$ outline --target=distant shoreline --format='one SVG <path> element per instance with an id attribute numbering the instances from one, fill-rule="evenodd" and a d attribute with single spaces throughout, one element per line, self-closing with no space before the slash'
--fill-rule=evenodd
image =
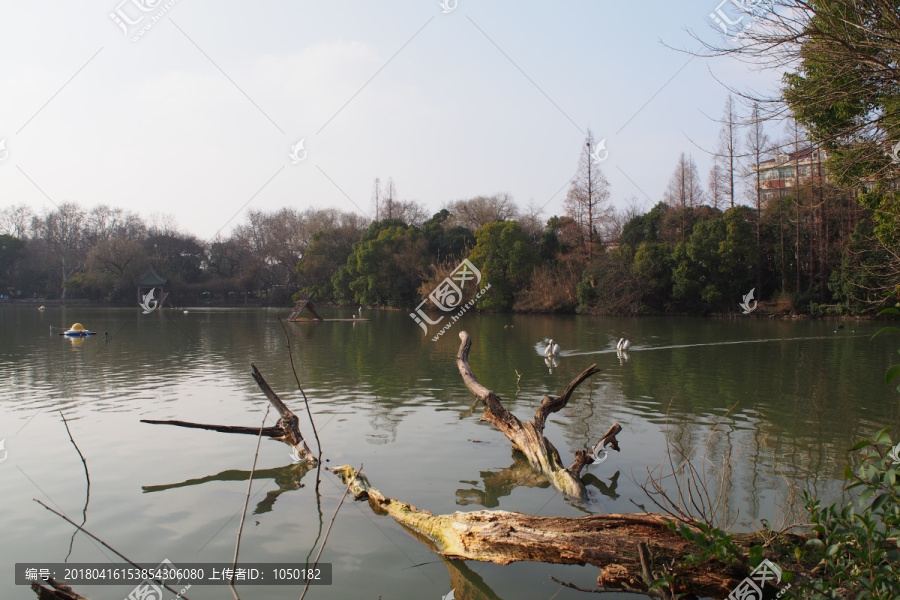
<path id="1" fill-rule="evenodd" d="M 767 313 L 760 306 L 760 311 L 745 315 L 739 312 L 731 313 L 712 312 L 703 314 L 679 313 L 668 313 L 629 315 L 618 315 L 623 318 L 660 317 L 693 317 L 735 319 L 741 318 L 779 320 L 823 320 L 846 321 L 869 321 L 882 320 L 873 315 L 814 315 L 794 313 Z M 44 299 L 23 298 L 0 300 L 0 309 L 11 308 L 34 310 L 42 305 L 51 308 L 140 308 L 136 305 L 123 303 L 106 303 L 85 299 L 50 300 Z M 290 310 L 293 305 L 266 305 L 258 301 L 246 303 L 242 301 L 230 302 L 200 303 L 164 307 L 160 310 L 173 310 L 215 308 L 266 308 Z M 484 314 L 512 315 L 547 315 L 601 317 L 616 317 L 617 315 L 561 312 L 512 311 L 508 312 L 478 311 Z M 341 305 L 330 303 L 320 303 L 316 307 L 332 309 L 338 308 L 355 309 L 352 305 Z M 407 309 L 392 307 L 367 307 L 371 310 L 396 311 L 402 312 Z"/>

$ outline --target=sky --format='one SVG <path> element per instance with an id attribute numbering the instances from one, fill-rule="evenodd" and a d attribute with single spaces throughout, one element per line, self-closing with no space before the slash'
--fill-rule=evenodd
<path id="1" fill-rule="evenodd" d="M 709 16 L 719 5 L 716 0 L 618 2 L 594 0 L 564 2 L 445 0 L 375 2 L 262 0 L 253 3 L 230 0 L 116 0 L 20 2 L 0 1 L 0 108 L 0 207 L 25 204 L 38 214 L 70 200 L 88 208 L 102 203 L 135 211 L 146 217 L 171 214 L 181 228 L 204 239 L 229 232 L 250 210 L 337 208 L 372 216 L 372 181 L 392 177 L 401 200 L 418 200 L 434 213 L 449 201 L 506 192 L 524 209 L 529 203 L 543 208 L 544 218 L 562 213 L 566 189 L 576 170 L 588 127 L 609 152 L 600 165 L 609 182 L 613 204 L 621 208 L 634 196 L 645 210 L 660 200 L 681 152 L 693 154 L 705 182 L 711 159 L 699 148 L 714 148 L 727 88 L 775 90 L 781 74 L 755 71 L 733 60 L 695 58 L 667 47 L 698 48 L 685 29 L 711 37 L 719 35 Z"/>

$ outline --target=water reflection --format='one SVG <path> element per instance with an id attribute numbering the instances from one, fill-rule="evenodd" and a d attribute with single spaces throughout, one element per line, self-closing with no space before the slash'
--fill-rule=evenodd
<path id="1" fill-rule="evenodd" d="M 265 498 L 258 503 L 253 514 L 260 514 L 271 512 L 278 497 L 285 492 L 299 490 L 305 486 L 301 482 L 304 476 L 315 468 L 304 462 L 276 468 L 263 469 L 253 472 L 253 481 L 271 479 L 277 484 L 277 489 L 268 491 Z M 146 486 L 142 486 L 144 494 L 199 485 L 211 482 L 236 482 L 249 480 L 252 471 L 237 470 L 231 469 L 216 474 L 203 477 L 190 479 L 180 482 L 169 484 Z"/>
<path id="2" fill-rule="evenodd" d="M 502 600 L 488 585 L 480 575 L 469 567 L 465 561 L 448 559 L 441 557 L 450 575 L 450 587 L 454 592 L 454 600 Z"/>
<path id="3" fill-rule="evenodd" d="M 710 470 L 725 464 L 725 515 L 750 529 L 762 518 L 774 521 L 778 503 L 792 484 L 833 502 L 840 494 L 848 447 L 885 425 L 900 426 L 900 405 L 894 390 L 883 385 L 883 372 L 896 358 L 896 339 L 868 339 L 878 324 L 855 324 L 856 332 L 833 333 L 833 323 L 675 318 L 620 319 L 466 314 L 453 328 L 473 335 L 469 362 L 479 377 L 521 419 L 533 414 L 544 395 L 555 395 L 594 361 L 602 371 L 579 389 L 565 409 L 551 416 L 546 433 L 568 465 L 574 452 L 592 445 L 614 421 L 622 424 L 621 450 L 584 478 L 597 500 L 575 508 L 533 474 L 501 434 L 478 420 L 479 408 L 463 385 L 454 361 L 459 339 L 447 334 L 434 343 L 404 313 L 370 310 L 367 323 L 288 323 L 298 375 L 309 397 L 327 457 L 366 465 L 391 494 L 439 514 L 468 506 L 568 515 L 589 511 L 628 512 L 648 502 L 634 480 L 664 461 L 667 443 L 679 455 L 708 456 Z M 18 450 L 0 470 L 7 501 L 0 508 L 0 520 L 10 524 L 7 547 L 39 553 L 46 544 L 28 529 L 34 487 L 7 466 L 18 464 L 54 498 L 76 491 L 81 511 L 83 472 L 58 468 L 60 445 L 46 442 L 47 430 L 67 444 L 64 431 L 48 429 L 50 411 L 64 408 L 91 465 L 91 518 L 108 517 L 104 533 L 119 539 L 142 539 L 151 553 L 172 554 L 198 547 L 243 505 L 243 490 L 230 490 L 229 482 L 246 481 L 250 472 L 232 469 L 236 450 L 252 456 L 252 441 L 235 445 L 232 437 L 200 432 L 190 453 L 182 450 L 184 431 L 148 431 L 139 419 L 181 419 L 198 422 L 254 423 L 264 400 L 248 372 L 254 361 L 288 406 L 301 417 L 304 434 L 311 433 L 290 367 L 277 311 L 191 309 L 189 315 L 160 310 L 143 316 L 138 309 L 0 310 L 0 437 Z M 263 448 L 255 478 L 271 480 L 268 495 L 255 506 L 256 514 L 279 512 L 278 527 L 267 531 L 266 544 L 246 543 L 246 551 L 262 563 L 289 552 L 305 554 L 315 542 L 315 495 L 283 493 L 303 488 L 306 465 L 285 465 L 286 451 Z M 411 598 L 421 575 L 398 575 L 390 559 L 377 560 L 366 550 L 384 543 L 384 534 L 358 513 L 366 533 L 336 525 L 330 546 L 337 562 L 354 566 L 353 577 L 390 598 Z M 48 326 L 78 321 L 111 337 L 65 340 L 47 334 Z M 525 598 L 546 574 L 503 579 L 503 587 Z M 496 598 L 481 578 L 462 577 L 463 567 L 449 574 L 455 585 L 474 580 L 471 598 Z M 212 560 L 227 559 L 234 547 L 223 535 L 207 548 Z M 337 585 L 319 591 L 323 598 L 357 597 L 357 590 Z M 627 357 L 616 354 L 615 342 L 625 331 L 634 342 Z M 565 349 L 562 359 L 542 355 L 550 336 Z M 75 542 L 71 560 L 89 562 L 90 546 Z M 178 530 L 177 542 L 159 534 L 161 521 Z M 146 459 L 151 434 L 155 457 L 165 457 L 165 467 Z M 258 598 L 285 598 L 275 585 Z M 13 560 L 12 550 L 0 548 L 0 562 Z M 412 555 L 421 548 L 401 540 L 404 552 Z M 349 317 L 351 311 L 332 310 L 323 317 Z M 178 482 L 148 486 L 141 479 Z"/>
<path id="4" fill-rule="evenodd" d="M 547 488 L 550 484 L 546 477 L 533 469 L 521 452 L 513 451 L 513 464 L 500 471 L 484 471 L 480 473 L 484 489 L 480 490 L 476 488 L 464 489 L 457 489 L 456 494 L 457 498 L 456 503 L 460 505 L 476 504 L 489 508 L 494 508 L 500 505 L 499 498 L 510 495 L 516 487 L 534 487 Z M 461 483 L 471 483 L 465 481 Z"/>
<path id="5" fill-rule="evenodd" d="M 559 366 L 559 362 L 558 358 L 554 356 L 545 357 L 544 361 L 548 368 L 548 373 L 553 375 L 553 369 Z"/>
<path id="6" fill-rule="evenodd" d="M 495 508 L 500 506 L 500 498 L 510 495 L 516 489 L 521 487 L 530 488 L 547 488 L 551 485 L 545 476 L 535 471 L 521 452 L 514 450 L 512 454 L 513 458 L 513 464 L 499 471 L 482 471 L 480 475 L 483 489 L 473 488 L 456 489 L 457 504 L 465 506 L 474 504 L 489 508 Z M 587 486 L 592 486 L 604 496 L 612 500 L 616 500 L 619 496 L 616 492 L 618 485 L 619 472 L 617 470 L 608 483 L 590 473 L 583 474 L 581 480 Z M 478 485 L 478 481 L 460 481 L 473 486 Z"/>

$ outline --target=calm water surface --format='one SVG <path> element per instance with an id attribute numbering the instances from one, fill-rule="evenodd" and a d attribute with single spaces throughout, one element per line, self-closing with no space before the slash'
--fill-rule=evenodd
<path id="1" fill-rule="evenodd" d="M 544 515 L 631 512 L 646 501 L 638 485 L 664 457 L 667 437 L 680 452 L 703 446 L 715 425 L 710 462 L 730 452 L 729 510 L 741 527 L 756 527 L 760 518 L 773 519 L 790 480 L 833 501 L 841 494 L 840 477 L 851 443 L 885 425 L 900 425 L 897 392 L 883 384 L 883 372 L 897 356 L 898 339 L 870 337 L 879 325 L 851 323 L 835 333 L 835 323 L 675 318 L 620 319 L 577 317 L 468 315 L 435 343 L 404 313 L 370 311 L 366 323 L 288 324 L 297 369 L 312 406 L 328 465 L 362 464 L 375 488 L 435 513 L 492 508 Z M 37 498 L 74 519 L 136 562 L 231 562 L 257 438 L 139 423 L 140 419 L 172 419 L 258 427 L 267 404 L 249 374 L 252 361 L 300 418 L 302 430 L 314 444 L 290 368 L 285 336 L 275 317 L 287 311 L 194 309 L 141 315 L 137 309 L 52 309 L 45 312 L 0 307 L 0 440 L 5 438 L 8 457 L 0 466 L 0 587 L 3 598 L 35 598 L 27 588 L 13 586 L 12 564 L 25 561 L 108 562 L 113 554 L 62 520 L 31 500 Z M 345 501 L 321 560 L 334 564 L 334 585 L 312 589 L 308 599 L 439 599 L 455 586 L 459 600 L 581 598 L 580 593 L 551 582 L 548 574 L 586 586 L 596 585 L 596 568 L 531 564 L 446 563 L 389 518 L 373 514 L 367 504 Z M 456 370 L 454 358 L 461 328 L 474 336 L 470 361 L 477 376 L 522 417 L 530 418 L 544 393 L 559 394 L 573 377 L 595 361 L 601 370 L 550 423 L 546 432 L 568 464 L 575 450 L 592 444 L 614 421 L 622 424 L 621 451 L 588 470 L 597 477 L 588 504 L 574 503 L 534 479 L 518 485 L 500 473 L 518 462 L 504 437 L 483 422 Z M 305 562 L 320 532 L 314 473 L 292 462 L 285 444 L 263 440 L 241 547 L 242 562 Z M 320 490 L 326 527 L 344 490 L 332 474 L 323 472 Z M 240 595 L 247 600 L 298 598 L 299 588 L 243 585 Z M 77 321 L 108 336 L 72 342 L 49 332 Z M 132 587 L 87 587 L 77 590 L 94 600 L 123 599 Z M 59 412 L 63 411 L 91 472 L 88 504 L 83 465 L 67 434 Z M 231 597 L 225 588 L 194 586 L 187 594 L 192 600 Z M 547 366 L 541 352 L 550 336 L 564 348 L 557 367 Z M 633 341 L 628 361 L 619 362 L 614 345 L 621 335 Z M 350 311 L 324 310 L 325 316 L 350 316 Z"/>

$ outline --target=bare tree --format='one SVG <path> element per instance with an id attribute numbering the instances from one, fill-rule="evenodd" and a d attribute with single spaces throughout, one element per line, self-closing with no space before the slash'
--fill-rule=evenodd
<path id="1" fill-rule="evenodd" d="M 24 204 L 6 207 L 0 210 L 0 234 L 6 234 L 18 238 L 27 238 L 31 232 L 31 223 L 34 217 L 33 212 Z"/>
<path id="2" fill-rule="evenodd" d="M 739 143 L 739 118 L 736 112 L 733 96 L 729 94 L 727 98 L 721 122 L 722 126 L 719 133 L 719 144 L 715 154 L 717 163 L 721 168 L 720 178 L 716 182 L 716 189 L 724 187 L 723 191 L 730 201 L 730 207 L 733 208 L 735 203 L 735 172 L 738 167 Z"/>
<path id="3" fill-rule="evenodd" d="M 174 215 L 157 212 L 150 215 L 148 227 L 148 235 L 176 235 L 179 231 L 177 220 Z"/>
<path id="4" fill-rule="evenodd" d="M 666 203 L 678 209 L 681 216 L 682 225 L 680 229 L 682 243 L 686 242 L 687 224 L 687 211 L 702 203 L 703 192 L 700 183 L 700 178 L 696 164 L 691 156 L 681 152 L 676 167 L 663 194 L 663 198 Z"/>
<path id="5" fill-rule="evenodd" d="M 374 181 L 373 188 L 373 204 L 375 217 L 374 218 L 375 222 L 380 220 L 381 199 L 380 178 L 376 177 Z"/>
<path id="6" fill-rule="evenodd" d="M 395 184 L 394 183 L 392 177 L 389 177 L 387 184 L 383 192 L 383 218 L 396 218 L 395 211 L 395 203 L 399 200 Z"/>
<path id="7" fill-rule="evenodd" d="M 599 165 L 595 163 L 592 154 L 594 140 L 592 132 L 588 130 L 584 146 L 580 154 L 578 171 L 573 179 L 565 201 L 565 207 L 568 215 L 580 225 L 585 233 L 588 260 L 592 259 L 593 253 L 594 237 L 598 234 L 601 224 L 610 218 L 612 210 L 609 201 L 610 195 L 609 184 Z"/>
<path id="8" fill-rule="evenodd" d="M 762 294 L 761 263 L 761 219 L 762 197 L 762 175 L 759 166 L 762 162 L 763 158 L 771 149 L 770 139 L 765 130 L 765 123 L 760 111 L 758 103 L 754 103 L 747 124 L 748 131 L 746 140 L 747 150 L 755 168 L 746 170 L 745 174 L 748 179 L 748 191 L 751 201 L 755 203 L 756 213 L 756 233 L 757 259 L 756 263 L 757 283 L 756 288 L 758 297 Z"/>
<path id="9" fill-rule="evenodd" d="M 117 238 L 129 241 L 137 240 L 146 236 L 147 228 L 141 217 L 137 213 L 118 208 L 111 207 L 103 203 L 91 209 L 86 215 L 85 222 L 85 234 L 91 247 L 99 242 Z"/>
<path id="10" fill-rule="evenodd" d="M 543 208 L 536 204 L 532 199 L 529 203 L 524 212 L 519 215 L 516 220 L 532 241 L 533 243 L 537 243 L 540 239 L 544 231 Z"/>
<path id="11" fill-rule="evenodd" d="M 699 206 L 703 201 L 703 191 L 697 166 L 692 157 L 682 152 L 679 157 L 676 168 L 671 177 L 663 196 L 665 202 L 682 210 Z"/>
<path id="12" fill-rule="evenodd" d="M 718 159 L 715 159 L 709 172 L 707 188 L 708 193 L 707 198 L 709 204 L 712 208 L 717 210 L 724 204 L 727 197 L 723 185 L 723 175 L 724 171 L 720 165 Z"/>
<path id="13" fill-rule="evenodd" d="M 400 219 L 404 222 L 411 225 L 421 226 L 427 220 L 429 216 L 428 212 L 424 205 L 416 201 L 411 200 L 407 201 L 397 201 L 392 202 L 392 207 L 393 217 Z"/>
<path id="14" fill-rule="evenodd" d="M 66 284 L 69 278 L 83 268 L 85 263 L 88 247 L 84 233 L 85 213 L 76 203 L 63 203 L 56 210 L 34 218 L 32 224 L 35 235 L 46 247 L 55 264 L 56 271 L 62 290 L 62 299 L 66 298 Z"/>
<path id="15" fill-rule="evenodd" d="M 636 196 L 632 195 L 627 198 L 623 207 L 615 210 L 605 224 L 603 231 L 604 238 L 608 240 L 618 242 L 621 236 L 622 231 L 627 223 L 636 217 L 642 215 L 645 211 L 641 203 Z"/>
<path id="16" fill-rule="evenodd" d="M 519 214 L 518 209 L 510 195 L 506 193 L 499 193 L 489 196 L 479 196 L 466 200 L 453 201 L 445 204 L 445 208 L 452 214 L 448 220 L 448 226 L 460 225 L 474 231 L 490 223 L 516 219 Z"/>

